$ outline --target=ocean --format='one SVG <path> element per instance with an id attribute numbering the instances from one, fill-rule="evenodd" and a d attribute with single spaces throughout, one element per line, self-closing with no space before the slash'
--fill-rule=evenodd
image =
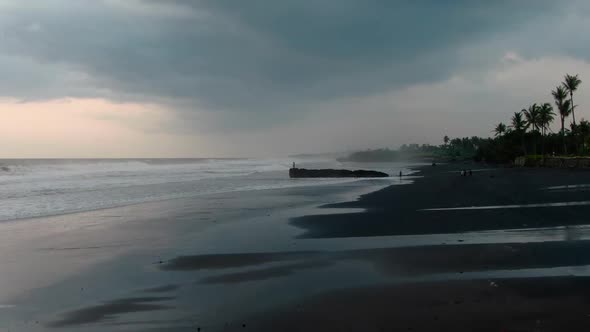
<path id="1" fill-rule="evenodd" d="M 390 245 L 388 238 L 377 242 L 373 239 L 318 241 L 298 238 L 306 231 L 292 223 L 294 218 L 325 213 L 360 213 L 358 209 L 318 208 L 330 204 L 353 200 L 364 194 L 395 184 L 411 183 L 413 178 L 341 179 L 289 179 L 288 170 L 295 161 L 298 167 L 317 168 L 376 169 L 393 174 L 410 172 L 406 164 L 344 164 L 329 158 L 244 158 L 238 159 L 62 159 L 0 160 L 0 265 L 3 271 L 0 281 L 0 331 L 48 331 L 67 326 L 73 331 L 118 331 L 157 327 L 157 321 L 186 323 L 185 312 L 195 312 L 203 324 L 217 324 L 217 313 L 223 312 L 226 317 L 235 317 L 262 308 L 249 301 L 259 286 L 248 282 L 220 288 L 216 285 L 195 282 L 195 275 L 161 270 L 160 265 L 179 256 L 186 255 L 350 249 Z M 282 279 L 292 284 L 283 286 L 270 278 L 270 284 L 265 301 L 254 301 L 262 305 L 277 303 L 301 294 L 297 287 L 326 287 L 323 283 L 303 282 L 299 279 Z M 162 292 L 171 310 L 150 311 L 146 317 L 140 312 L 126 312 L 127 299 L 143 298 L 159 300 L 159 289 L 166 284 Z M 341 277 L 343 270 L 335 270 L 338 278 L 331 278 L 330 285 L 346 286 L 363 279 L 354 273 L 346 278 Z M 70 320 L 79 311 L 87 318 Z M 167 288 L 179 290 L 178 294 L 168 294 Z M 247 311 L 241 305 L 231 306 L 247 300 Z M 189 331 L 197 330 L 191 324 Z"/>
<path id="2" fill-rule="evenodd" d="M 193 159 L 0 159 L 0 221 L 56 215 L 130 205 L 140 203 L 228 192 L 259 190 L 344 183 L 356 179 L 289 179 L 288 170 L 293 161 L 302 167 L 341 167 L 364 168 L 368 165 L 346 165 L 329 158 L 294 159 L 290 158 L 270 158 L 258 159 L 250 158 L 222 159 L 197 158 Z M 407 173 L 406 164 L 394 164 L 371 165 L 371 168 L 385 171 L 391 174 L 397 174 L 402 169 Z"/>

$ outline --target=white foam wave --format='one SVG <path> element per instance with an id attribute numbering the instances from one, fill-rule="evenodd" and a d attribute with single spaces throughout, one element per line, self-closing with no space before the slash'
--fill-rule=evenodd
<path id="1" fill-rule="evenodd" d="M 296 179 L 289 179 L 287 171 L 293 159 L 142 159 L 120 160 L 99 159 L 95 160 L 0 160 L 0 220 L 7 220 L 51 215 L 98 209 L 144 202 L 206 194 L 250 190 L 260 190 L 348 182 L 354 179 Z M 325 167 L 338 166 L 333 160 L 307 160 L 301 165 L 315 167 Z"/>

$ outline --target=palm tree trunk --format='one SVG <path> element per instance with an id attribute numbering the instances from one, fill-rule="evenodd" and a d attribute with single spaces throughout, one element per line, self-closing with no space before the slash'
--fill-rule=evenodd
<path id="1" fill-rule="evenodd" d="M 567 155 L 567 146 L 565 138 L 564 120 L 565 120 L 564 116 L 561 116 L 561 132 L 563 145 L 563 149 L 564 155 Z"/>
<path id="2" fill-rule="evenodd" d="M 573 91 L 570 91 L 570 98 L 571 102 L 572 114 L 573 124 L 576 125 L 575 114 L 575 107 L 573 101 Z"/>
<path id="3" fill-rule="evenodd" d="M 533 153 L 536 157 L 537 153 L 536 138 L 536 132 L 537 134 L 536 127 L 537 126 L 533 126 Z"/>
<path id="4" fill-rule="evenodd" d="M 572 129 L 572 135 L 574 143 L 575 152 L 577 155 L 580 151 L 580 144 L 578 135 L 577 131 L 575 116 L 575 108 L 573 100 L 573 91 L 570 91 L 571 110 L 574 127 Z"/>
<path id="5" fill-rule="evenodd" d="M 541 154 L 545 159 L 545 127 L 544 127 L 542 128 L 541 129 Z"/>
<path id="6" fill-rule="evenodd" d="M 527 155 L 526 151 L 525 136 L 525 132 L 522 132 L 521 137 L 521 142 L 523 151 L 523 155 L 525 156 Z"/>

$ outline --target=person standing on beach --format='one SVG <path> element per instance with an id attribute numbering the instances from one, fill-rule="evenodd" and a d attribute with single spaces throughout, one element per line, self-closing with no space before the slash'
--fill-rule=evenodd
<path id="1" fill-rule="evenodd" d="M 400 169 L 399 176 L 401 179 L 403 174 L 401 170 Z"/>

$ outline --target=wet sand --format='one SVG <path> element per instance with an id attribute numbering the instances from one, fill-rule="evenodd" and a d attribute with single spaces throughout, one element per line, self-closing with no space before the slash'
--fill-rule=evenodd
<path id="1" fill-rule="evenodd" d="M 366 195 L 356 201 L 326 206 L 367 209 L 364 213 L 307 216 L 293 219 L 292 223 L 306 230 L 301 238 L 344 238 L 362 236 L 452 233 L 465 233 L 461 243 L 390 249 L 378 249 L 341 254 L 341 258 L 369 259 L 379 271 L 393 275 L 409 275 L 406 283 L 329 291 L 277 310 L 267 319 L 259 317 L 261 330 L 305 331 L 311 330 L 394 331 L 584 331 L 590 330 L 590 277 L 576 277 L 576 266 L 589 266 L 587 241 L 576 241 L 576 226 L 589 224 L 590 207 L 580 203 L 590 198 L 590 192 L 585 184 L 590 183 L 590 173 L 578 170 L 516 169 L 484 169 L 466 177 L 459 176 L 460 164 L 422 168 L 423 177 L 410 186 L 392 187 Z M 564 226 L 564 241 L 532 243 L 464 244 L 471 239 L 474 231 L 541 228 Z M 419 282 L 411 281 L 422 275 L 438 276 L 433 281 L 426 278 Z M 518 278 L 510 278 L 511 271 Z"/>
<path id="2" fill-rule="evenodd" d="M 293 219 L 293 224 L 306 230 L 302 238 L 322 238 L 445 233 L 455 233 L 488 230 L 546 227 L 587 224 L 590 206 L 582 205 L 571 207 L 565 206 L 543 207 L 542 204 L 588 201 L 590 197 L 590 187 L 575 187 L 556 189 L 549 187 L 590 183 L 590 172 L 582 170 L 482 168 L 480 172 L 475 165 L 442 165 L 435 167 L 422 167 L 423 178 L 416 179 L 412 186 L 391 187 L 363 196 L 357 201 L 331 205 L 326 207 L 353 208 L 361 208 L 369 210 L 363 213 L 335 214 L 328 216 L 307 216 Z M 461 177 L 458 172 L 461 167 L 475 167 L 474 176 Z M 517 206 L 535 204 L 534 208 L 519 208 Z M 435 211 L 429 209 L 449 209 L 457 210 Z M 472 209 L 475 207 L 492 207 L 481 209 Z M 501 206 L 510 206 L 509 210 Z"/>
<path id="3" fill-rule="evenodd" d="M 442 165 L 426 168 L 407 185 L 387 187 L 346 203 L 330 203 L 319 210 L 308 207 L 309 202 L 334 202 L 333 188 L 303 188 L 259 193 L 243 197 L 236 194 L 208 198 L 201 202 L 189 200 L 130 208 L 129 213 L 120 213 L 127 222 L 118 224 L 100 234 L 96 230 L 67 233 L 72 237 L 58 248 L 71 250 L 51 250 L 51 257 L 57 262 L 75 257 L 83 262 L 90 250 L 110 259 L 17 298 L 14 308 L 0 308 L 0 318 L 15 318 L 9 313 L 19 311 L 26 321 L 9 324 L 11 331 L 130 331 L 565 331 L 590 331 L 590 209 L 587 205 L 544 204 L 590 201 L 590 185 L 590 172 L 565 170 L 477 168 L 471 177 L 460 177 L 458 171 L 463 165 Z M 118 243 L 132 242 L 133 250 L 105 246 L 101 239 L 116 237 Z M 52 241 L 50 236 L 37 244 L 45 249 Z M 536 206 L 503 208 L 531 204 Z"/>
<path id="4" fill-rule="evenodd" d="M 475 280 L 417 283 L 349 289 L 328 292 L 250 319 L 253 331 L 264 331 L 587 331 L 590 325 L 589 306 L 590 278 L 531 278 L 490 281 L 486 280 Z"/>
<path id="5" fill-rule="evenodd" d="M 251 268 L 249 272 L 229 273 L 220 272 L 213 278 L 203 279 L 209 283 L 237 283 L 273 277 L 273 270 L 283 275 L 298 269 L 319 267 L 345 261 L 358 261 L 369 263 L 381 273 L 399 277 L 453 273 L 461 274 L 471 272 L 522 269 L 534 269 L 583 266 L 590 264 L 590 241 L 584 241 L 521 243 L 422 246 L 412 247 L 366 249 L 345 251 L 263 253 L 182 256 L 162 263 L 160 269 L 170 271 L 197 271 L 204 270 L 222 271 L 234 268 Z M 265 267 L 277 262 L 283 263 L 279 266 Z"/>

